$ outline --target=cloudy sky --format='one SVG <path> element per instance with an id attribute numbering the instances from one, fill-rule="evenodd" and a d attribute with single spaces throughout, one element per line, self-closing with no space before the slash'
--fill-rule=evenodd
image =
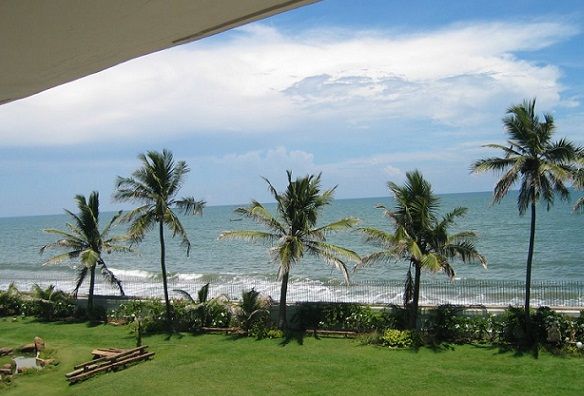
<path id="1" fill-rule="evenodd" d="M 73 195 L 99 190 L 104 211 L 120 207 L 109 200 L 116 175 L 127 176 L 138 166 L 136 155 L 146 150 L 168 148 L 192 167 L 183 191 L 214 204 L 237 204 L 269 198 L 262 175 L 283 187 L 286 168 L 298 175 L 323 171 L 324 186 L 338 185 L 337 198 L 387 196 L 386 181 L 401 182 L 406 171 L 420 169 L 440 193 L 491 190 L 494 176 L 468 174 L 471 161 L 490 154 L 481 144 L 505 141 L 501 120 L 508 106 L 536 96 L 539 110 L 554 114 L 559 135 L 584 145 L 584 4 L 580 1 L 498 1 L 406 2 L 385 0 L 361 2 L 327 0 L 197 42 L 149 55 L 19 101 L 0 106 L 0 217 L 59 213 L 73 206 Z"/>

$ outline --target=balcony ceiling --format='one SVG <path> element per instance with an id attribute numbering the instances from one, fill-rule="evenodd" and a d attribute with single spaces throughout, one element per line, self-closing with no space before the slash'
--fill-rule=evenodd
<path id="1" fill-rule="evenodd" d="M 316 1 L 312 0 L 105 0 L 94 1 L 62 0 L 41 1 L 34 0 L 0 0 L 0 105 L 32 95 L 58 85 L 92 74 L 137 57 L 171 47 L 200 39 L 226 30 Z"/>

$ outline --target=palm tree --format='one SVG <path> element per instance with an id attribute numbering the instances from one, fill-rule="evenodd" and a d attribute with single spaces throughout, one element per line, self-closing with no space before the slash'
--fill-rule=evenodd
<path id="1" fill-rule="evenodd" d="M 142 241 L 145 235 L 149 231 L 157 224 L 159 233 L 160 249 L 160 259 L 168 328 L 171 330 L 172 316 L 168 292 L 167 275 L 165 257 L 164 225 L 169 228 L 173 237 L 177 236 L 181 238 L 188 257 L 191 245 L 183 226 L 172 208 L 176 207 L 185 214 L 201 215 L 206 202 L 202 200 L 198 201 L 191 197 L 174 199 L 184 182 L 184 177 L 190 170 L 184 161 L 179 161 L 175 163 L 171 152 L 163 149 L 162 153 L 154 151 L 149 151 L 145 154 L 141 154 L 137 157 L 143 165 L 126 178 L 118 177 L 116 183 L 117 190 L 114 194 L 114 199 L 118 201 L 132 201 L 141 205 L 126 214 L 125 220 L 131 222 L 128 235 L 134 244 Z"/>
<path id="2" fill-rule="evenodd" d="M 321 175 L 309 175 L 292 181 L 292 172 L 287 170 L 288 185 L 285 192 L 279 194 L 268 179 L 264 179 L 268 185 L 269 191 L 276 200 L 277 208 L 277 216 L 272 215 L 262 204 L 253 200 L 248 207 L 235 209 L 235 213 L 249 218 L 266 227 L 268 231 L 249 230 L 229 231 L 224 232 L 220 235 L 219 239 L 241 239 L 253 241 L 263 241 L 271 244 L 270 253 L 272 258 L 279 266 L 278 276 L 281 281 L 281 289 L 279 305 L 279 318 L 278 325 L 280 329 L 286 329 L 287 325 L 286 310 L 286 301 L 289 276 L 292 266 L 300 261 L 305 253 L 321 258 L 326 262 L 341 271 L 348 284 L 349 276 L 344 259 L 359 261 L 359 257 L 354 251 L 326 242 L 326 236 L 332 232 L 349 229 L 357 223 L 357 219 L 348 217 L 320 227 L 316 227 L 318 217 L 323 207 L 331 203 L 335 188 L 330 189 L 321 193 L 320 181 Z"/>
<path id="3" fill-rule="evenodd" d="M 530 295 L 536 220 L 536 207 L 541 198 L 549 211 L 557 193 L 563 201 L 569 199 L 569 191 L 565 183 L 574 177 L 576 169 L 574 163 L 581 149 L 565 139 L 552 142 L 552 137 L 555 131 L 554 121 L 551 114 L 544 114 L 544 118 L 541 122 L 535 111 L 535 99 L 510 107 L 502 121 L 509 138 L 507 145 L 491 144 L 484 146 L 500 150 L 505 154 L 501 157 L 492 157 L 476 161 L 471 167 L 472 172 L 494 171 L 502 175 L 494 187 L 493 203 L 499 203 L 514 185 L 519 184 L 519 193 L 517 203 L 520 216 L 524 215 L 530 207 L 531 215 L 530 235 L 526 269 L 525 300 L 524 304 L 526 332 L 529 336 L 529 321 Z"/>
<path id="4" fill-rule="evenodd" d="M 74 221 L 66 224 L 68 231 L 53 229 L 44 229 L 48 233 L 57 235 L 61 238 L 55 242 L 44 245 L 40 250 L 41 255 L 47 249 L 55 248 L 69 250 L 65 253 L 57 255 L 46 261 L 43 265 L 57 264 L 67 260 L 79 259 L 81 264 L 77 269 L 77 277 L 74 292 L 75 298 L 88 273 L 90 279 L 88 295 L 88 313 L 93 313 L 93 300 L 96 266 L 100 268 L 103 277 L 123 295 L 124 293 L 121 282 L 106 265 L 102 255 L 103 252 L 127 252 L 130 248 L 117 244 L 126 237 L 121 236 L 109 237 L 109 232 L 112 226 L 121 215 L 121 211 L 114 215 L 102 231 L 99 231 L 99 193 L 94 191 L 89 196 L 88 200 L 82 195 L 77 195 L 75 199 L 79 211 L 77 215 L 65 209 L 66 214 Z"/>
<path id="5" fill-rule="evenodd" d="M 442 271 L 453 280 L 455 273 L 450 261 L 456 259 L 466 262 L 480 262 L 485 268 L 487 263 L 485 257 L 478 253 L 472 241 L 476 236 L 473 232 L 465 231 L 449 235 L 448 230 L 454 223 L 457 218 L 464 215 L 468 209 L 459 207 L 438 218 L 439 199 L 433 194 L 430 183 L 424 179 L 420 171 L 406 172 L 406 181 L 403 187 L 391 182 L 387 185 L 395 198 L 395 207 L 391 210 L 383 206 L 385 216 L 393 223 L 394 233 L 367 227 L 359 229 L 365 234 L 366 240 L 378 246 L 380 250 L 364 257 L 358 268 L 379 262 L 390 263 L 396 260 L 403 260 L 410 263 L 404 289 L 404 305 L 410 309 L 409 318 L 409 328 L 414 329 L 417 324 L 417 318 L 421 273 L 423 269 L 435 272 Z M 412 280 L 412 268 L 415 272 Z"/>

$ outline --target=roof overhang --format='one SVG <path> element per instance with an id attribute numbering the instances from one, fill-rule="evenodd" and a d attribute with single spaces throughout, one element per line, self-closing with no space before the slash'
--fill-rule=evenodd
<path id="1" fill-rule="evenodd" d="M 61 0 L 42 1 L 30 0 L 0 0 L 0 105 L 29 96 L 50 88 L 103 70 L 131 59 L 164 49 L 197 40 L 247 23 L 314 2 L 319 0 L 103 0 L 95 1 Z"/>

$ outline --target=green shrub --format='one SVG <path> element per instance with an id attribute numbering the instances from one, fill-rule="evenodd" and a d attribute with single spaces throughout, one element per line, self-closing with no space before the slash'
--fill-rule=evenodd
<path id="1" fill-rule="evenodd" d="M 584 311 L 580 311 L 580 315 L 579 316 L 573 323 L 574 327 L 573 332 L 574 330 L 574 337 L 576 341 L 584 342 Z"/>
<path id="2" fill-rule="evenodd" d="M 266 333 L 266 338 L 273 339 L 279 338 L 283 338 L 285 335 L 283 331 L 279 329 L 270 328 L 272 329 L 268 329 Z"/>
<path id="3" fill-rule="evenodd" d="M 34 313 L 39 320 L 46 321 L 55 321 L 74 318 L 85 318 L 85 313 L 84 309 L 77 307 L 75 299 L 72 295 L 57 289 L 53 284 L 44 289 L 38 285 L 35 284 L 32 289 L 33 299 L 32 305 L 29 310 Z"/>
<path id="4" fill-rule="evenodd" d="M 379 316 L 374 313 L 370 307 L 352 303 L 318 303 L 300 303 L 292 320 L 296 325 L 302 329 L 344 330 L 361 332 L 365 332 L 373 330 L 379 326 Z"/>
<path id="5" fill-rule="evenodd" d="M 121 304 L 114 310 L 110 316 L 113 319 L 121 319 L 132 322 L 140 323 L 141 331 L 146 334 L 158 332 L 166 330 L 166 309 L 164 303 L 158 299 L 145 299 L 143 300 L 132 300 L 125 303 Z"/>
<path id="6" fill-rule="evenodd" d="M 459 317 L 459 315 L 462 311 L 462 307 L 448 304 L 441 305 L 430 311 L 428 320 L 429 322 L 428 329 L 437 342 L 460 342 L 466 338 L 464 333 L 468 328 L 469 323 L 463 317 Z"/>
<path id="7" fill-rule="evenodd" d="M 383 333 L 382 340 L 384 345 L 393 348 L 409 348 L 417 345 L 417 337 L 415 333 L 411 331 L 407 330 L 388 329 Z"/>
<path id="8" fill-rule="evenodd" d="M 571 341 L 575 341 L 575 328 L 573 321 L 547 307 L 539 307 L 532 316 L 531 324 L 534 332 L 533 336 L 535 341 L 542 345 L 554 348 L 561 348 Z"/>
<path id="9" fill-rule="evenodd" d="M 203 327 L 228 327 L 231 321 L 232 315 L 226 302 L 217 299 L 213 299 L 204 303 L 195 303 L 187 300 L 179 299 L 171 299 L 173 329 L 177 331 L 198 332 Z M 126 303 L 122 304 L 110 314 L 110 318 L 115 319 L 122 319 L 132 323 L 136 317 L 140 319 L 140 326 L 143 333 L 146 334 L 166 331 L 166 310 L 165 305 L 162 300 L 156 299 L 145 299 L 143 300 L 133 300 Z"/>
<path id="10" fill-rule="evenodd" d="M 357 342 L 361 345 L 382 345 L 384 342 L 382 335 L 382 333 L 377 330 L 367 333 L 359 334 L 356 339 Z"/>
<path id="11" fill-rule="evenodd" d="M 249 336 L 255 337 L 258 339 L 266 338 L 268 329 L 271 323 L 271 318 L 269 310 L 271 303 L 270 298 L 264 298 L 253 288 L 249 291 L 242 291 L 242 301 L 235 309 L 237 323 L 243 332 Z"/>
<path id="12" fill-rule="evenodd" d="M 20 315 L 22 313 L 22 309 L 23 301 L 20 293 L 14 284 L 12 282 L 6 291 L 0 291 L 0 317 Z"/>
<path id="13" fill-rule="evenodd" d="M 525 344 L 526 340 L 524 309 L 519 307 L 510 307 L 505 310 L 503 314 L 499 315 L 494 322 L 494 327 L 497 334 L 497 340 L 501 343 L 516 345 Z"/>
<path id="14" fill-rule="evenodd" d="M 382 310 L 382 311 L 377 324 L 377 328 L 380 330 L 389 328 L 394 329 L 403 330 L 407 328 L 408 324 L 408 309 L 398 306 L 394 304 L 391 304 Z"/>

